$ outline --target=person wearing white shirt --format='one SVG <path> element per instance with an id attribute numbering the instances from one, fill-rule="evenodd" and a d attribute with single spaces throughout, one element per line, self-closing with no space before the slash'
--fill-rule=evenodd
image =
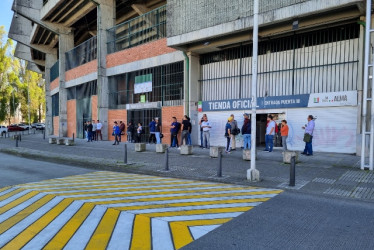
<path id="1" fill-rule="evenodd" d="M 273 141 L 275 133 L 275 128 L 276 124 L 274 120 L 273 122 L 273 118 L 272 115 L 268 115 L 267 119 L 268 121 L 266 129 L 265 142 L 266 147 L 265 147 L 264 151 L 272 152 L 273 150 Z"/>
<path id="2" fill-rule="evenodd" d="M 100 135 L 101 141 L 102 139 L 102 135 L 101 131 L 103 126 L 101 122 L 98 120 L 97 119 L 96 128 L 96 139 L 97 141 Z"/>
<path id="3" fill-rule="evenodd" d="M 203 122 L 201 123 L 201 127 L 203 130 L 203 134 L 204 148 L 210 149 L 210 133 L 211 125 L 206 116 L 205 115 Z"/>

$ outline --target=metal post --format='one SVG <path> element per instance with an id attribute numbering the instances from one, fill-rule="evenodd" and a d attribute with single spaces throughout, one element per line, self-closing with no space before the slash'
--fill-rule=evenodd
<path id="1" fill-rule="evenodd" d="M 165 155 L 165 171 L 169 171 L 169 150 L 170 149 L 166 148 Z"/>
<path id="2" fill-rule="evenodd" d="M 22 138 L 20 134 L 19 137 L 19 141 L 22 141 Z"/>
<path id="3" fill-rule="evenodd" d="M 257 63 L 258 57 L 258 22 L 259 4 L 259 0 L 254 0 L 254 9 L 253 42 L 253 46 L 252 69 L 252 77 L 251 96 L 252 101 L 251 105 L 252 110 L 251 114 L 251 129 L 252 133 L 251 140 L 251 167 L 247 171 L 247 179 L 251 181 L 259 181 L 260 176 L 259 172 L 256 168 L 256 118 L 257 96 L 257 77 L 258 69 L 257 71 L 258 61 Z"/>
<path id="4" fill-rule="evenodd" d="M 218 149 L 219 150 L 218 154 L 219 153 L 218 157 L 220 158 L 218 159 L 219 161 L 217 175 L 218 177 L 222 177 L 222 152 Z"/>
<path id="5" fill-rule="evenodd" d="M 18 135 L 16 135 L 16 147 L 18 147 Z"/>
<path id="6" fill-rule="evenodd" d="M 295 186 L 295 171 L 296 157 L 294 156 L 291 157 L 290 172 L 290 177 L 289 186 Z"/>
<path id="7" fill-rule="evenodd" d="M 43 140 L 45 140 L 45 130 L 47 129 L 43 129 Z"/>
<path id="8" fill-rule="evenodd" d="M 362 126 L 361 155 L 361 169 L 363 170 L 365 167 L 365 155 L 366 149 L 365 151 L 366 143 L 366 136 L 368 133 L 371 137 L 372 135 L 366 131 L 367 109 L 367 105 L 368 97 L 367 97 L 369 77 L 369 62 L 370 54 L 369 56 L 370 50 L 370 36 L 371 22 L 371 7 L 372 1 L 366 1 L 366 14 L 365 37 L 365 43 L 364 52 L 365 56 L 364 61 L 364 69 L 363 90 L 363 94 L 362 117 L 362 121 L 361 119 Z M 369 154 L 369 158 L 372 158 L 374 156 L 370 155 Z"/>
<path id="9" fill-rule="evenodd" d="M 127 161 L 127 145 L 128 144 L 124 143 L 124 164 L 125 164 L 129 163 Z"/>
<path id="10" fill-rule="evenodd" d="M 74 143 L 75 136 L 74 132 L 73 134 L 73 139 L 72 137 L 73 141 Z"/>

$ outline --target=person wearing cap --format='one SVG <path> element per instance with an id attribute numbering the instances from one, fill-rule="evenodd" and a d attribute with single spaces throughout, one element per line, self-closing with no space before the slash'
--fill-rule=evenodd
<path id="1" fill-rule="evenodd" d="M 231 138 L 231 132 L 232 128 L 231 126 L 233 119 L 233 118 L 234 117 L 230 116 L 227 121 L 225 128 L 225 136 L 227 140 L 227 144 L 225 152 L 228 153 L 230 153 L 231 140 L 232 136 Z"/>
<path id="2" fill-rule="evenodd" d="M 231 150 L 236 150 L 236 138 L 235 138 L 238 133 L 239 135 L 240 131 L 238 129 L 237 121 L 235 119 L 234 114 L 231 114 L 232 119 L 230 124 L 231 126 L 231 135 L 230 133 L 231 139 Z"/>
<path id="3" fill-rule="evenodd" d="M 210 147 L 210 134 L 211 124 L 208 120 L 207 116 L 203 116 L 203 122 L 201 123 L 201 127 L 203 130 L 203 140 L 205 143 L 203 148 L 209 149 Z"/>
<path id="4" fill-rule="evenodd" d="M 276 124 L 274 120 L 273 122 L 273 117 L 272 115 L 268 115 L 267 119 L 268 121 L 266 129 L 265 142 L 266 147 L 265 147 L 264 151 L 272 152 L 273 150 L 273 143 L 275 132 L 275 128 Z"/>
<path id="5" fill-rule="evenodd" d="M 308 124 L 301 128 L 304 129 L 305 129 L 305 134 L 309 134 L 310 136 L 310 140 L 307 142 L 305 142 L 305 146 L 304 151 L 302 154 L 309 156 L 311 156 L 313 155 L 312 142 L 313 134 L 315 126 L 314 117 L 311 115 L 309 115 L 307 119 L 308 120 Z"/>
<path id="6" fill-rule="evenodd" d="M 250 149 L 251 149 L 251 121 L 249 118 L 249 114 L 245 113 L 243 114 L 244 118 L 244 123 L 242 127 L 242 133 L 244 142 L 243 149 L 243 150 Z"/>

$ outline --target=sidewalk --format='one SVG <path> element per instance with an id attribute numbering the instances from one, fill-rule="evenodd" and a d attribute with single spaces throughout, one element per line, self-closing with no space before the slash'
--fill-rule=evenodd
<path id="1" fill-rule="evenodd" d="M 134 144 L 128 144 L 128 162 L 134 164 L 126 166 L 122 165 L 124 156 L 124 143 L 114 147 L 110 141 L 87 142 L 81 139 L 76 139 L 76 146 L 49 144 L 47 139 L 44 140 L 41 134 L 23 136 L 18 148 L 15 147 L 15 141 L 8 138 L 0 138 L 0 152 L 8 153 L 38 159 L 82 166 L 91 168 L 171 177 L 247 185 L 262 187 L 286 189 L 315 194 L 329 195 L 374 201 L 374 172 L 360 170 L 360 157 L 346 154 L 328 153 L 321 153 L 317 152 L 311 157 L 300 155 L 299 162 L 296 166 L 296 187 L 289 187 L 289 165 L 282 162 L 282 153 L 280 149 L 275 149 L 272 153 L 264 152 L 258 147 L 258 158 L 256 162 L 257 168 L 260 172 L 261 181 L 254 183 L 246 181 L 246 173 L 250 166 L 250 161 L 242 161 L 242 150 L 233 151 L 230 155 L 223 154 L 223 178 L 216 177 L 218 163 L 218 159 L 209 157 L 209 150 L 194 147 L 193 155 L 180 155 L 178 149 L 172 148 L 169 152 L 169 161 L 170 171 L 164 171 L 165 154 L 155 153 L 155 145 L 147 145 L 147 152 L 134 152 Z"/>

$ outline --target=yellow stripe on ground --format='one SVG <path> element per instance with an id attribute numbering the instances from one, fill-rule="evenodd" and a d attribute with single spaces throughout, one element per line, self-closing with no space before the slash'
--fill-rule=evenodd
<path id="1" fill-rule="evenodd" d="M 3 250 L 9 250 L 20 249 L 26 244 L 41 231 L 52 221 L 68 207 L 68 206 L 74 201 L 70 199 L 64 199 L 52 209 L 49 211 L 39 219 L 32 224 L 18 235 L 11 241 L 6 245 L 4 246 Z"/>
<path id="2" fill-rule="evenodd" d="M 1 214 L 18 205 L 31 198 L 37 194 L 39 193 L 35 191 L 33 191 L 15 200 L 0 208 L 0 214 Z"/>
<path id="3" fill-rule="evenodd" d="M 148 217 L 140 215 L 136 215 L 135 218 L 134 222 L 132 240 L 130 249 L 132 250 L 145 249 L 151 249 L 151 219 Z"/>
<path id="4" fill-rule="evenodd" d="M 49 250 L 50 249 L 63 249 L 64 247 L 71 238 L 79 228 L 83 222 L 84 222 L 95 206 L 94 204 L 89 203 L 85 203 L 78 211 L 64 226 L 51 240 L 43 249 Z"/>
<path id="5" fill-rule="evenodd" d="M 0 193 L 9 189 L 13 187 L 11 186 L 7 186 L 9 187 L 0 188 Z"/>
<path id="6" fill-rule="evenodd" d="M 118 218 L 120 211 L 112 209 L 108 209 L 103 216 L 101 221 L 95 231 L 86 247 L 86 249 L 106 249 L 107 246 L 110 239 Z"/>
<path id="7" fill-rule="evenodd" d="M 223 188 L 221 189 L 213 189 L 191 190 L 172 191 L 168 192 L 166 191 L 160 192 L 136 193 L 115 194 L 111 195 L 96 196 L 92 196 L 72 197 L 76 200 L 98 199 L 115 198 L 125 197 L 138 196 L 157 195 L 178 194 L 198 193 L 202 193 L 206 194 L 206 197 L 211 197 L 212 195 L 208 193 L 214 192 L 225 191 L 246 190 L 242 188 Z M 282 192 L 280 191 L 259 191 L 261 192 L 255 191 L 247 190 L 247 192 L 233 193 L 224 193 L 223 196 L 232 196 L 237 194 L 241 195 L 246 194 L 246 195 L 267 194 L 276 194 Z M 164 200 L 164 198 L 158 198 L 155 200 Z M 175 200 L 175 197 L 171 198 Z M 138 201 L 141 199 L 135 199 Z M 167 198 L 169 197 L 164 197 Z M 110 201 L 109 204 L 111 203 Z M 97 204 L 99 203 L 94 203 Z"/>
<path id="8" fill-rule="evenodd" d="M 169 207 L 176 207 L 195 206 L 208 205 L 225 204 L 229 205 L 230 204 L 246 203 L 253 202 L 264 202 L 270 199 L 271 198 L 254 198 L 252 199 L 240 199 L 220 200 L 206 201 L 190 202 L 176 203 L 160 204 L 148 205 L 140 206 L 142 205 L 137 206 L 133 206 L 115 207 L 115 209 L 122 210 L 134 210 L 149 209 Z"/>
<path id="9" fill-rule="evenodd" d="M 226 218 L 222 219 L 213 219 L 201 220 L 183 221 L 174 222 L 176 223 L 183 224 L 187 226 L 196 226 L 213 225 L 218 225 L 223 224 L 233 219 L 231 218 Z"/>
<path id="10" fill-rule="evenodd" d="M 231 197 L 238 196 L 236 197 L 252 195 L 273 194 L 277 194 L 281 192 L 282 191 L 268 191 L 256 192 L 248 190 L 248 192 L 232 193 L 210 194 L 201 194 L 181 196 L 161 197 L 142 198 L 134 199 L 113 200 L 112 202 L 111 200 L 105 201 L 92 201 L 97 205 L 102 205 L 122 203 L 142 202 L 153 201 L 165 201 L 170 200 L 191 199 L 206 198 L 221 197 L 225 197 L 229 196 Z M 82 200 L 91 199 L 117 198 L 126 197 L 137 196 L 141 196 L 142 194 L 126 194 L 122 195 L 105 196 L 85 197 L 77 197 Z M 78 198 L 73 198 L 76 199 Z"/>
<path id="11" fill-rule="evenodd" d="M 162 217 L 179 216 L 194 215 L 209 214 L 224 213 L 243 212 L 247 211 L 253 208 L 252 206 L 246 206 L 248 207 L 243 207 L 225 208 L 205 209 L 196 210 L 184 211 L 164 212 L 148 213 L 144 213 L 143 215 L 151 217 Z"/>
<path id="12" fill-rule="evenodd" d="M 187 226 L 182 224 L 178 224 L 177 222 L 171 222 L 169 223 L 172 235 L 174 246 L 177 249 L 179 249 L 186 245 L 190 243 L 194 240 Z"/>
<path id="13" fill-rule="evenodd" d="M 6 231 L 13 226 L 28 216 L 47 203 L 55 197 L 54 195 L 47 195 L 42 198 L 21 211 L 0 224 L 0 234 L 1 234 Z"/>
<path id="14" fill-rule="evenodd" d="M 1 196 L 0 197 L 0 201 L 2 201 L 8 198 L 21 192 L 22 191 L 24 191 L 24 189 L 21 189 L 19 188 L 15 190 Z"/>

